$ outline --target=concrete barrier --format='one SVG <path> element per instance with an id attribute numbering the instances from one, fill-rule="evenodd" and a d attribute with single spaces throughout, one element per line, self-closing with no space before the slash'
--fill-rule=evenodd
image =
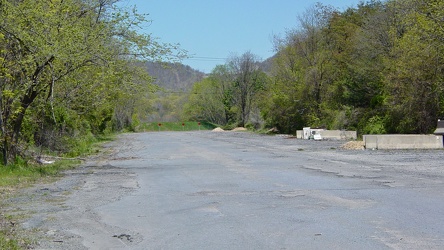
<path id="1" fill-rule="evenodd" d="M 403 134 L 400 135 L 364 135 L 363 138 L 365 145 L 365 149 L 438 149 L 443 148 L 443 135 L 423 135 Z"/>
<path id="2" fill-rule="evenodd" d="M 333 130 L 321 130 L 323 131 L 319 131 L 319 133 L 323 139 L 346 140 L 356 140 L 357 138 L 357 131 L 351 131 Z"/>
<path id="3" fill-rule="evenodd" d="M 313 131 L 314 132 L 321 135 L 322 139 L 344 140 L 356 140 L 357 138 L 357 132 L 355 131 L 332 130 L 316 129 L 310 129 L 310 135 Z M 302 130 L 297 130 L 296 133 L 296 137 L 299 139 L 304 139 L 304 131 Z"/>
<path id="4" fill-rule="evenodd" d="M 303 130 L 297 130 L 296 133 L 296 138 L 301 139 L 303 139 Z"/>

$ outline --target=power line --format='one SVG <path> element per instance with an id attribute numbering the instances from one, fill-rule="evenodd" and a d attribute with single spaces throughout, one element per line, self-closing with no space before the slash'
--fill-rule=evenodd
<path id="1" fill-rule="evenodd" d="M 183 60 L 188 60 L 205 61 L 225 61 L 229 58 L 213 57 L 197 56 L 193 56 L 185 59 Z"/>

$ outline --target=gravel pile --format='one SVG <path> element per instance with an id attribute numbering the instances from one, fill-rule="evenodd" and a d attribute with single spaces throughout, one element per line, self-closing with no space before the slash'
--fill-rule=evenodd
<path id="1" fill-rule="evenodd" d="M 344 144 L 340 147 L 341 149 L 352 150 L 363 150 L 365 149 L 365 145 L 363 141 L 350 141 Z"/>
<path id="2" fill-rule="evenodd" d="M 234 132 L 247 131 L 249 130 L 243 127 L 237 127 L 232 130 Z"/>

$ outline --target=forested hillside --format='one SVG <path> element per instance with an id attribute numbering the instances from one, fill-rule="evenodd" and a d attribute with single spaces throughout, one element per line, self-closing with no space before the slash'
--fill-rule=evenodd
<path id="1" fill-rule="evenodd" d="M 154 79 L 153 84 L 158 86 L 167 90 L 179 92 L 189 91 L 194 83 L 202 80 L 205 75 L 204 73 L 193 69 L 189 66 L 178 63 L 169 63 L 149 62 L 145 62 L 145 67 L 150 76 Z"/>
<path id="2" fill-rule="evenodd" d="M 444 1 L 438 0 L 421 1 L 411 0 L 364 1 L 355 8 L 339 11 L 331 7 L 317 4 L 300 15 L 294 29 L 290 30 L 284 35 L 275 39 L 276 56 L 272 59 L 273 63 L 270 74 L 261 75 L 262 70 L 258 61 L 248 52 L 241 57 L 235 58 L 224 66 L 215 68 L 208 78 L 194 85 L 192 93 L 186 106 L 185 115 L 190 119 L 205 120 L 225 125 L 251 125 L 255 127 L 277 127 L 281 132 L 292 133 L 304 126 L 321 127 L 332 129 L 356 129 L 360 133 L 431 133 L 435 128 L 437 119 L 444 117 Z"/>
<path id="3" fill-rule="evenodd" d="M 158 87 L 156 91 L 149 96 L 145 110 L 145 116 L 140 118 L 142 122 L 179 122 L 182 118 L 182 112 L 183 106 L 194 83 L 202 80 L 205 76 L 205 74 L 199 71 L 193 69 L 189 66 L 176 62 L 177 63 L 158 62 L 148 61 L 143 64 L 144 69 L 148 72 L 153 81 L 152 84 Z"/>

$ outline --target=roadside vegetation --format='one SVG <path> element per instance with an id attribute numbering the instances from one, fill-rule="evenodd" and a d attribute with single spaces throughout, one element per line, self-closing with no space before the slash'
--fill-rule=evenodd
<path id="1" fill-rule="evenodd" d="M 48 149 L 54 152 L 77 154 L 76 150 L 82 147 L 83 142 L 92 140 L 96 137 L 123 130 L 134 130 L 145 111 L 150 95 L 158 89 L 145 69 L 141 67 L 143 61 L 179 60 L 185 53 L 175 45 L 162 43 L 150 35 L 141 33 L 140 29 L 149 23 L 145 15 L 138 14 L 135 9 L 120 9 L 114 0 L 87 1 L 77 0 L 58 1 L 8 0 L 0 0 L 0 6 L 0 115 L 0 151 L 3 165 L 7 165 L 19 158 L 28 159 L 29 147 Z"/>
<path id="2" fill-rule="evenodd" d="M 103 0 L 85 1 L 81 0 L 47 1 L 21 0 L 0 0 L 0 197 L 4 197 L 18 188 L 56 176 L 63 170 L 70 168 L 79 163 L 79 159 L 96 151 L 92 145 L 119 131 L 133 131 L 140 123 L 140 117 L 145 115 L 149 99 L 159 88 L 152 84 L 153 80 L 144 68 L 140 66 L 146 61 L 178 60 L 186 54 L 174 44 L 165 44 L 148 34 L 139 31 L 151 21 L 134 9 L 119 8 L 116 0 Z M 0 249 L 15 249 L 24 245 L 18 240 L 12 240 L 16 235 L 10 233 L 10 223 L 0 213 Z M 53 164 L 38 164 L 39 159 L 56 159 Z"/>
<path id="3" fill-rule="evenodd" d="M 275 37 L 276 56 L 266 61 L 272 64 L 266 67 L 250 52 L 231 58 L 227 64 L 216 67 L 208 77 L 195 84 L 184 107 L 185 119 L 203 120 L 223 125 L 231 124 L 242 126 L 275 128 L 282 133 L 293 133 L 304 126 L 356 130 L 361 134 L 406 133 L 432 133 L 436 127 L 437 118 L 444 118 L 444 30 L 442 25 L 444 18 L 444 2 L 440 0 L 421 1 L 413 0 L 394 0 L 380 1 L 362 1 L 357 7 L 339 11 L 333 7 L 316 4 L 300 15 L 297 24 L 284 35 Z"/>

